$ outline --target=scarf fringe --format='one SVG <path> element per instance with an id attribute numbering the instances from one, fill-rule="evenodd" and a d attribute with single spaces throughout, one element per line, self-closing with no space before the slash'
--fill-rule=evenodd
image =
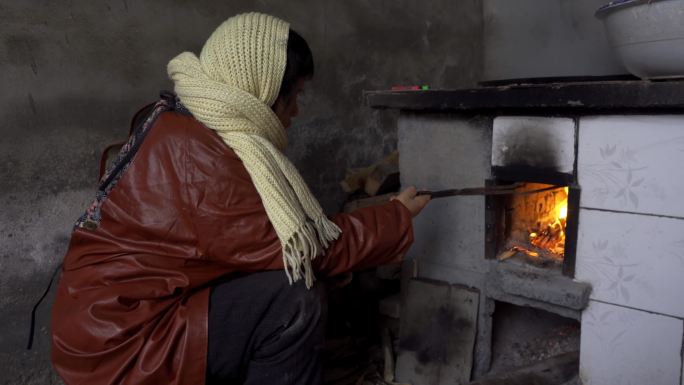
<path id="1" fill-rule="evenodd" d="M 315 225 L 316 229 L 318 229 L 317 233 L 319 241 L 323 246 L 324 249 L 327 249 L 333 241 L 337 240 L 342 231 L 335 223 L 331 221 L 324 215 L 320 215 L 315 221 Z M 325 253 L 325 250 L 322 251 Z"/>
<path id="2" fill-rule="evenodd" d="M 307 222 L 296 231 L 283 245 L 283 254 L 284 268 L 290 284 L 298 281 L 303 278 L 307 288 L 311 288 L 315 280 L 312 264 L 312 260 L 316 258 L 319 254 L 324 254 L 326 249 L 332 242 L 338 238 L 341 233 L 341 229 L 335 224 L 324 216 L 320 216 L 314 223 Z"/>

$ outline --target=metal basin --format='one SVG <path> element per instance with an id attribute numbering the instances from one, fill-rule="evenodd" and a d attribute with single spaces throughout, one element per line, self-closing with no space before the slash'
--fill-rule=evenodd
<path id="1" fill-rule="evenodd" d="M 676 78 L 684 77 L 684 0 L 619 0 L 605 5 L 597 10 L 595 16 L 603 21 L 609 42 L 612 47 L 621 59 L 625 67 L 633 74 L 644 79 L 653 79 Z"/>

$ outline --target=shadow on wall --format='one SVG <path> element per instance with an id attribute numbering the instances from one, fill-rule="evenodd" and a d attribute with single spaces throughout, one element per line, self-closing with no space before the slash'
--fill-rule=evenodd
<path id="1" fill-rule="evenodd" d="M 484 22 L 484 80 L 544 77 L 580 76 L 594 76 L 623 74 L 628 73 L 614 55 L 609 45 L 601 22 L 594 17 L 594 12 L 609 0 L 483 0 Z"/>

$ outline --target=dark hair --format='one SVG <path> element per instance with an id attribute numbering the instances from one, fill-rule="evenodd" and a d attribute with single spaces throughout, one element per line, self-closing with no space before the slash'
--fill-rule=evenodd
<path id="1" fill-rule="evenodd" d="M 314 73 L 314 65 L 312 53 L 305 39 L 290 28 L 288 37 L 286 66 L 283 77 L 279 93 L 277 99 L 286 99 L 290 97 L 299 79 L 309 79 L 313 77 Z"/>

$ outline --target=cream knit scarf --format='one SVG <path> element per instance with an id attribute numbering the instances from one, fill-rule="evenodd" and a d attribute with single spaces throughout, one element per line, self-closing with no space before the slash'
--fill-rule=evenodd
<path id="1" fill-rule="evenodd" d="M 281 123 L 270 107 L 276 100 L 285 69 L 289 24 L 267 14 L 249 13 L 232 17 L 219 26 L 206 42 L 199 57 L 189 52 L 182 53 L 168 63 L 168 74 L 175 84 L 175 91 L 183 104 L 198 120 L 217 132 L 228 146 L 233 149 L 243 162 L 263 202 L 267 214 L 281 242 L 286 273 L 291 283 L 304 277 L 307 287 L 311 287 L 314 278 L 310 260 L 323 252 L 342 231 L 325 216 L 319 204 L 293 165 L 282 153 L 287 143 L 285 131 Z"/>

